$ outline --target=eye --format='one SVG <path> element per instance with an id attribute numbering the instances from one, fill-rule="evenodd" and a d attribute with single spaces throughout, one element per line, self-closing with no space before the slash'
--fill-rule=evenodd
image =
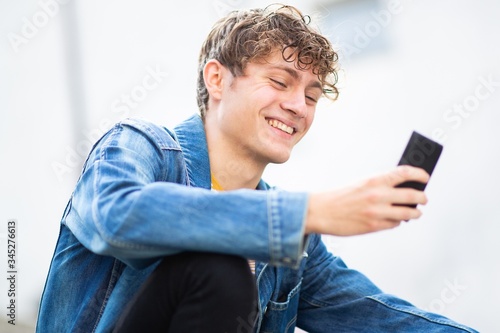
<path id="1" fill-rule="evenodd" d="M 287 88 L 286 84 L 280 81 L 270 78 L 271 81 L 276 84 L 283 88 Z"/>
<path id="2" fill-rule="evenodd" d="M 312 102 L 315 103 L 317 103 L 317 99 L 311 96 L 307 96 L 306 94 L 306 98 Z"/>
<path id="3" fill-rule="evenodd" d="M 314 89 L 310 91 L 306 91 L 306 96 L 305 94 L 306 99 L 312 103 L 316 104 L 321 96 L 316 89 Z"/>

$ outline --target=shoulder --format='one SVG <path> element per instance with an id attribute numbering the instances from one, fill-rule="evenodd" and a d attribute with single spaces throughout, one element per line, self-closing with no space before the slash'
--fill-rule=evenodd
<path id="1" fill-rule="evenodd" d="M 155 123 L 149 120 L 141 118 L 126 118 L 115 125 L 115 128 L 120 129 L 125 129 L 126 132 L 130 131 L 130 128 L 134 132 L 147 138 L 150 140 L 161 149 L 172 149 L 179 150 L 180 148 L 179 144 L 174 132 L 166 127 Z"/>
<path id="2" fill-rule="evenodd" d="M 95 166 L 102 169 L 108 166 L 112 165 L 113 172 L 119 169 L 136 170 L 141 170 L 143 175 L 152 174 L 151 179 L 157 180 L 176 179 L 182 179 L 184 172 L 184 159 L 181 148 L 174 132 L 165 127 L 143 118 L 128 118 L 115 123 L 113 127 L 98 140 L 92 149 L 85 163 L 85 169 L 90 166 Z"/>

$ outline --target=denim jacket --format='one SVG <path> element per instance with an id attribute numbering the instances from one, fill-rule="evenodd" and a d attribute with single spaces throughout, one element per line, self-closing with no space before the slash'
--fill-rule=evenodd
<path id="1" fill-rule="evenodd" d="M 176 127 L 173 131 L 144 120 L 128 119 L 117 124 L 97 142 L 88 157 L 79 180 L 63 214 L 58 238 L 41 301 L 36 331 L 40 333 L 76 332 L 109 332 L 128 301 L 158 264 L 160 258 L 187 250 L 219 252 L 238 255 L 257 260 L 255 276 L 258 290 L 259 310 L 256 324 L 247 318 L 235 318 L 239 324 L 238 332 L 293 332 L 296 325 L 310 332 L 381 332 L 423 329 L 427 332 L 443 332 L 474 331 L 438 315 L 427 313 L 396 297 L 383 293 L 362 274 L 346 267 L 342 260 L 328 252 L 319 235 L 304 236 L 304 223 L 308 198 L 306 193 L 288 192 L 273 188 L 261 180 L 256 191 L 246 189 L 216 193 L 212 191 L 207 147 L 203 122 L 197 114 Z"/>

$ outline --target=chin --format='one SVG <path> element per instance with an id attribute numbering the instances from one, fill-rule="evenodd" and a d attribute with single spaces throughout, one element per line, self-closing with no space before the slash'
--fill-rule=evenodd
<path id="1" fill-rule="evenodd" d="M 261 157 L 268 163 L 277 164 L 282 164 L 288 161 L 291 155 L 292 150 L 289 146 L 281 144 L 277 144 L 276 142 L 268 142 L 266 146 L 262 146 L 262 153 Z"/>
<path id="2" fill-rule="evenodd" d="M 282 164 L 288 161 L 290 157 L 290 154 L 281 154 L 281 156 L 273 156 L 275 157 L 271 159 L 271 163 L 276 164 Z"/>

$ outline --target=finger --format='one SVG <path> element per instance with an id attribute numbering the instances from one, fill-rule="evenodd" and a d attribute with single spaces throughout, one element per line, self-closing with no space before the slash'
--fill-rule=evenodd
<path id="1" fill-rule="evenodd" d="M 380 219 L 372 222 L 371 227 L 368 231 L 368 232 L 372 232 L 384 230 L 391 229 L 398 227 L 402 222 L 402 220 L 397 220 L 385 218 L 386 219 Z"/>
<path id="2" fill-rule="evenodd" d="M 395 220 L 387 219 L 380 223 L 381 229 L 379 230 L 392 229 L 398 227 L 401 223 L 403 221 L 399 220 Z"/>
<path id="3" fill-rule="evenodd" d="M 388 192 L 387 199 L 389 203 L 394 204 L 411 204 L 409 205 L 418 204 L 424 205 L 428 202 L 427 195 L 422 191 L 416 190 L 411 188 L 394 188 Z"/>
<path id="4" fill-rule="evenodd" d="M 409 181 L 415 181 L 423 183 L 427 183 L 430 177 L 428 173 L 424 169 L 407 165 L 401 165 L 397 167 L 392 171 L 388 173 L 386 178 L 386 182 L 389 186 L 393 187 L 404 182 Z"/>
<path id="5" fill-rule="evenodd" d="M 422 213 L 418 208 L 412 208 L 405 206 L 391 206 L 391 210 L 389 219 L 399 221 L 406 221 L 414 219 L 417 219 L 421 217 Z"/>
<path id="6" fill-rule="evenodd" d="M 420 217 L 423 213 L 417 208 L 413 208 L 405 206 L 386 205 L 378 207 L 378 216 L 385 220 L 389 222 L 395 222 L 406 221 L 412 219 L 416 219 Z"/>

